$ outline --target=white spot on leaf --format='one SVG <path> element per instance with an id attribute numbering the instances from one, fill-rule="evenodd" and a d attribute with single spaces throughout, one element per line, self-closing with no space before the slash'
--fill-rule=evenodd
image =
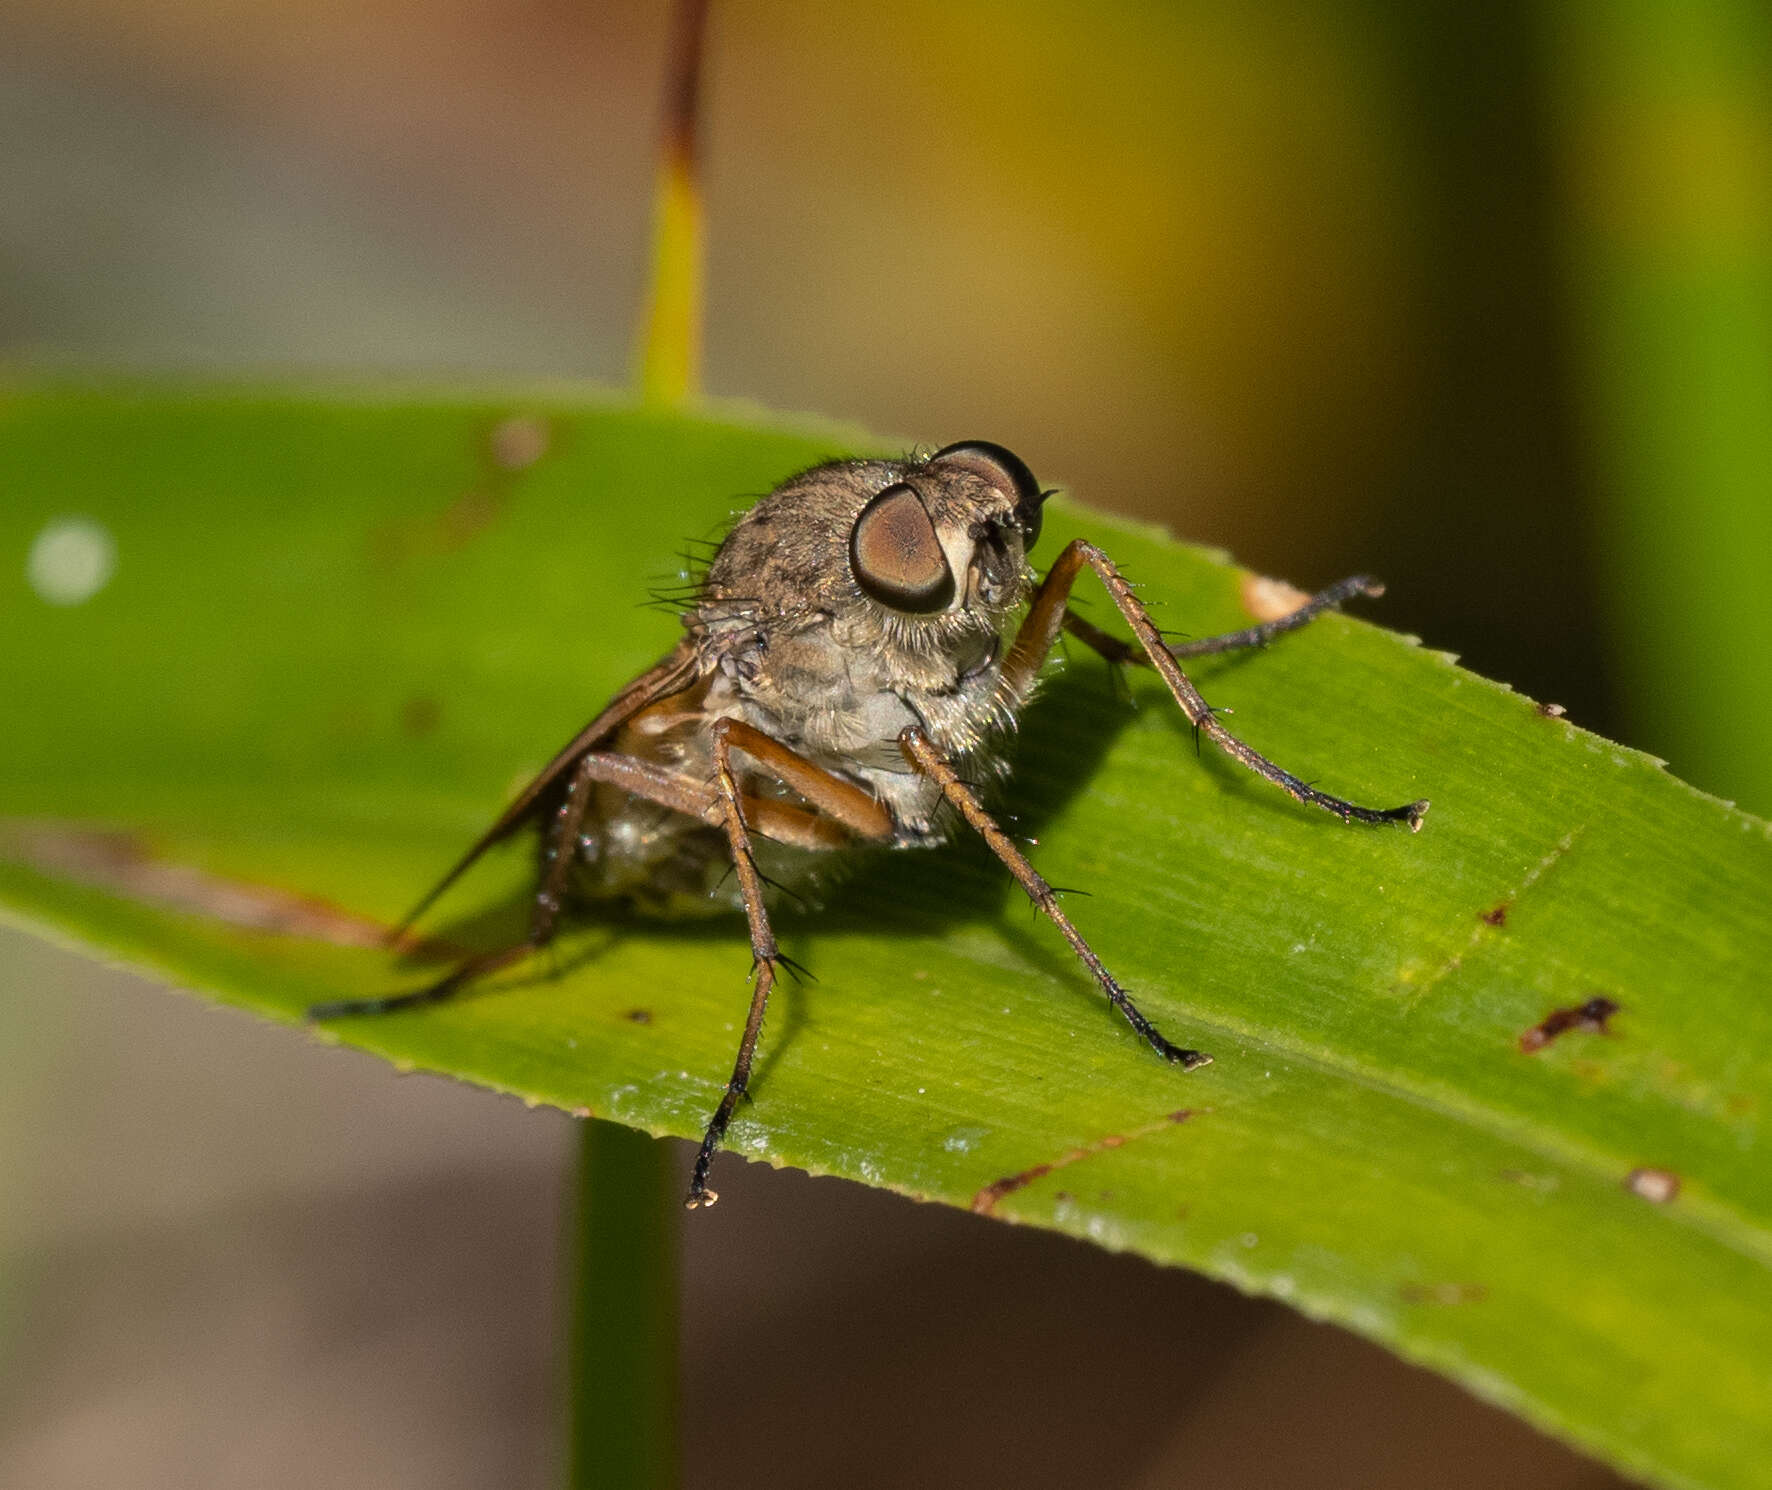
<path id="1" fill-rule="evenodd" d="M 70 517 L 53 520 L 45 526 L 31 546 L 26 565 L 27 580 L 35 593 L 49 604 L 68 606 L 81 604 L 99 592 L 109 581 L 116 567 L 116 546 L 108 530 L 90 519 Z"/>

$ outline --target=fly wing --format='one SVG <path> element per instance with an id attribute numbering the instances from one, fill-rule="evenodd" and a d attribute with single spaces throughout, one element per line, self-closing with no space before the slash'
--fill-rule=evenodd
<path id="1" fill-rule="evenodd" d="M 487 850 L 511 835 L 536 812 L 547 790 L 567 774 L 580 758 L 604 743 L 620 727 L 647 706 L 685 688 L 699 672 L 699 660 L 692 642 L 686 638 L 673 652 L 622 689 L 608 705 L 571 739 L 429 892 L 402 918 L 389 937 L 397 941 L 431 905 Z"/>

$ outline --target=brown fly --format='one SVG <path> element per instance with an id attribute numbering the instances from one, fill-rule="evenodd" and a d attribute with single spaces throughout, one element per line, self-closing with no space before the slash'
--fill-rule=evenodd
<path id="1" fill-rule="evenodd" d="M 764 886 L 802 880 L 820 856 L 861 845 L 904 847 L 938 843 L 958 821 L 976 830 L 1064 938 L 1132 1028 L 1165 1060 L 1193 1069 L 1210 1057 L 1169 1042 L 1136 1005 L 1069 920 L 1052 890 L 982 804 L 968 780 L 989 773 L 1061 630 L 1113 661 L 1146 663 L 1159 673 L 1194 730 L 1293 797 L 1355 822 L 1421 824 L 1428 802 L 1374 810 L 1325 794 L 1270 762 L 1230 733 L 1182 670 L 1178 660 L 1260 645 L 1354 596 L 1382 593 L 1366 576 L 1338 583 L 1274 622 L 1178 646 L 1167 642 L 1107 554 L 1082 538 L 1068 543 L 1042 580 L 1029 565 L 1046 497 L 1021 459 L 996 444 L 971 440 L 916 459 L 831 461 L 790 478 L 743 515 L 722 543 L 684 611 L 685 635 L 670 654 L 627 686 L 561 750 L 406 919 L 407 926 L 488 849 L 533 820 L 542 825 L 540 871 L 527 935 L 513 945 L 470 958 L 435 985 L 400 995 L 316 1006 L 313 1019 L 383 1012 L 439 1001 L 550 943 L 569 902 L 618 900 L 665 911 L 741 905 L 749 924 L 753 969 L 750 1005 L 733 1071 L 704 1135 L 686 1201 L 691 1208 L 715 1202 L 706 1182 L 711 1161 L 748 1082 L 770 992 L 783 959 L 771 929 Z M 1136 638 L 1136 646 L 1100 630 L 1067 607 L 1074 582 L 1093 569 Z"/>

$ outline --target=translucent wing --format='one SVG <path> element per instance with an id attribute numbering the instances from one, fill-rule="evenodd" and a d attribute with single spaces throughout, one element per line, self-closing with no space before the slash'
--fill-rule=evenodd
<path id="1" fill-rule="evenodd" d="M 622 689 L 607 706 L 573 737 L 454 865 L 401 920 L 389 936 L 396 941 L 488 849 L 507 838 L 536 813 L 548 788 L 561 779 L 583 755 L 605 743 L 621 726 L 652 703 L 684 688 L 698 672 L 698 658 L 692 643 L 686 638 L 673 652 Z"/>

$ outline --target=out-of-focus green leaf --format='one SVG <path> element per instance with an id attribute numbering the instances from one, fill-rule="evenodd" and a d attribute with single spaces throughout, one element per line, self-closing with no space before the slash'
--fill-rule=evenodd
<path id="1" fill-rule="evenodd" d="M 1350 1325 L 1634 1471 L 1694 1486 L 1772 1484 L 1772 1174 L 1761 1139 L 1772 1086 L 1772 840 L 1766 827 L 1401 636 L 1334 616 L 1262 653 L 1201 666 L 1196 676 L 1251 742 L 1330 789 L 1379 804 L 1433 798 L 1424 832 L 1356 830 L 1295 804 L 1193 741 L 1152 680 L 1133 677 L 1134 708 L 1090 657 L 1061 668 L 1024 718 L 1005 801 L 1049 878 L 1092 891 L 1071 912 L 1164 1030 L 1217 1058 L 1187 1075 L 1154 1059 L 978 846 L 875 856 L 812 911 L 780 914 L 784 946 L 818 981 L 782 991 L 734 1151 L 1038 1224 L 1203 1271 Z M 11 391 L 0 405 L 0 653 L 8 724 L 0 742 L 0 899 L 22 920 L 291 1024 L 309 1002 L 413 987 L 425 974 L 369 944 L 490 818 L 507 792 L 678 633 L 674 620 L 638 603 L 681 568 L 680 550 L 799 465 L 868 443 L 851 433 L 603 406 L 539 392 L 471 399 L 141 394 Z M 591 920 L 556 959 L 454 1004 L 322 1032 L 413 1064 L 662 1134 L 698 1136 L 726 1076 L 747 996 L 743 925 Z M 1052 506 L 1044 552 L 1085 531 L 1124 563 L 1168 625 L 1198 634 L 1248 623 L 1245 577 L 1218 558 L 1069 505 Z M 115 576 L 83 604 L 50 604 L 25 581 L 27 555 L 47 526 L 78 516 L 115 545 Z M 531 856 L 513 849 L 474 873 L 440 908 L 441 935 L 480 946 L 518 927 Z M 1607 1033 L 1575 1028 L 1530 1053 L 1519 1038 L 1548 1015 L 1602 997 L 1619 1006 Z"/>
<path id="2" fill-rule="evenodd" d="M 1596 477 L 1605 498 L 1594 513 L 1600 551 L 1610 571 L 1612 620 L 1640 735 L 1700 781 L 1764 812 L 1772 803 L 1772 594 L 1765 581 L 1772 548 L 1772 12 L 1754 0 L 1585 0 L 1544 13 L 1552 44 L 1553 112 L 1564 154 L 1574 362 Z"/>

